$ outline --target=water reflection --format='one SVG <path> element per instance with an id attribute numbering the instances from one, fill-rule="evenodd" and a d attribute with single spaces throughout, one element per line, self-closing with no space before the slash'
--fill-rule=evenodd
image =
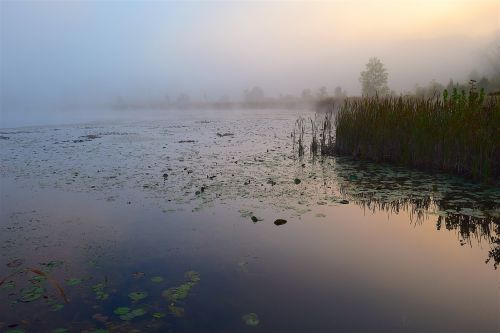
<path id="1" fill-rule="evenodd" d="M 419 224 L 433 216 L 437 216 L 436 226 L 437 230 L 444 229 L 458 233 L 461 246 L 467 244 L 472 245 L 473 240 L 478 243 L 485 241 L 491 246 L 486 263 L 491 262 L 496 270 L 500 262 L 500 220 L 499 216 L 500 202 L 499 198 L 500 192 L 497 188 L 490 187 L 439 174 L 433 175 L 397 167 L 383 166 L 341 158 L 337 158 L 335 165 L 340 192 L 365 209 L 372 212 L 381 211 L 397 214 L 401 211 L 409 212 L 412 223 Z"/>

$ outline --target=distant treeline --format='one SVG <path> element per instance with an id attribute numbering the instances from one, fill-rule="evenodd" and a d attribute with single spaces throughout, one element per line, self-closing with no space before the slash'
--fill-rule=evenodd
<path id="1" fill-rule="evenodd" d="M 325 107 L 329 107 L 333 99 L 337 104 L 341 102 L 347 97 L 347 93 L 340 87 L 336 87 L 332 93 L 329 93 L 326 87 L 321 87 L 315 91 L 308 88 L 303 90 L 300 95 L 286 94 L 282 94 L 276 97 L 267 96 L 261 87 L 255 86 L 244 90 L 241 98 L 237 100 L 233 100 L 226 96 L 222 96 L 214 100 L 205 97 L 200 100 L 194 100 L 187 93 L 182 93 L 173 99 L 166 95 L 162 100 L 152 101 L 138 101 L 126 100 L 123 98 L 117 98 L 111 106 L 116 109 L 139 109 L 143 108 L 160 109 L 234 109 L 239 108 L 260 109 L 275 108 L 298 109 L 312 109 Z"/>

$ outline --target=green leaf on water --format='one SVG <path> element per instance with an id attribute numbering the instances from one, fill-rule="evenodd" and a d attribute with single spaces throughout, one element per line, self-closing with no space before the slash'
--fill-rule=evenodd
<path id="1" fill-rule="evenodd" d="M 58 311 L 62 309 L 63 307 L 64 309 L 64 305 L 62 304 L 55 304 L 51 306 L 51 311 Z"/>
<path id="2" fill-rule="evenodd" d="M 130 312 L 130 308 L 126 307 L 119 307 L 114 310 L 114 313 L 118 315 L 122 315 L 126 314 Z"/>
<path id="3" fill-rule="evenodd" d="M 100 284 L 93 285 L 91 288 L 94 293 L 95 293 L 96 297 L 96 299 L 101 300 L 106 300 L 109 296 L 110 295 L 105 292 L 104 293 L 105 285 L 104 283 L 98 283 Z"/>
<path id="4" fill-rule="evenodd" d="M 192 281 L 192 282 L 196 283 L 200 281 L 200 274 L 197 272 L 192 270 L 185 273 L 185 277 Z"/>
<path id="5" fill-rule="evenodd" d="M 155 276 L 151 278 L 151 281 L 157 283 L 163 282 L 164 280 L 164 278 L 160 276 Z"/>
<path id="6" fill-rule="evenodd" d="M 191 288 L 194 284 L 193 282 L 187 282 L 177 287 L 173 287 L 163 291 L 162 295 L 168 299 L 173 302 L 184 299 L 186 298 Z"/>
<path id="7" fill-rule="evenodd" d="M 53 330 L 49 333 L 67 333 L 68 331 L 67 329 L 63 328 L 58 328 Z"/>
<path id="8" fill-rule="evenodd" d="M 34 276 L 33 276 L 29 281 L 33 283 L 41 283 L 45 281 L 46 281 L 46 277 L 38 275 Z"/>
<path id="9" fill-rule="evenodd" d="M 257 326 L 260 322 L 259 318 L 258 320 L 258 315 L 255 313 L 249 313 L 242 316 L 242 319 L 245 324 L 251 326 Z"/>
<path id="10" fill-rule="evenodd" d="M 127 321 L 131 320 L 135 318 L 143 315 L 147 313 L 147 311 L 146 310 L 142 308 L 138 308 L 131 311 L 120 316 L 120 319 Z"/>
<path id="11" fill-rule="evenodd" d="M 41 263 L 41 265 L 46 267 L 46 268 L 50 270 L 61 267 L 64 263 L 63 261 L 58 260 L 54 260 L 46 263 Z"/>
<path id="12" fill-rule="evenodd" d="M 12 281 L 10 281 L 6 283 L 0 287 L 0 289 L 4 289 L 8 290 L 16 288 L 15 287 L 15 283 Z"/>
<path id="13" fill-rule="evenodd" d="M 168 308 L 171 313 L 175 316 L 178 317 L 182 317 L 184 313 L 184 308 L 175 306 L 176 305 L 170 304 Z"/>
<path id="14" fill-rule="evenodd" d="M 22 296 L 20 299 L 21 302 L 30 302 L 39 299 L 43 294 L 45 290 L 45 289 L 37 285 L 32 285 L 21 290 Z"/>
<path id="15" fill-rule="evenodd" d="M 157 319 L 165 317 L 166 315 L 165 313 L 157 312 L 156 312 L 151 315 L 155 318 L 159 318 Z"/>
<path id="16" fill-rule="evenodd" d="M 132 292 L 128 294 L 129 298 L 130 298 L 135 302 L 145 298 L 149 295 L 147 294 L 149 293 L 141 291 L 139 292 Z"/>
<path id="17" fill-rule="evenodd" d="M 12 329 L 14 330 L 9 330 L 4 333 L 23 333 L 26 331 L 19 329 Z"/>
<path id="18" fill-rule="evenodd" d="M 82 279 L 74 278 L 70 278 L 72 279 L 67 279 L 66 282 L 67 285 L 72 286 L 80 284 L 82 281 Z"/>

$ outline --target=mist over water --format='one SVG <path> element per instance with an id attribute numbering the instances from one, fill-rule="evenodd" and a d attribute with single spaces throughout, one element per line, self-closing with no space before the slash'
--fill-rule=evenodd
<path id="1" fill-rule="evenodd" d="M 182 93 L 197 101 L 241 100 L 245 89 L 259 85 L 266 96 L 299 95 L 307 88 L 314 92 L 324 86 L 330 94 L 338 85 L 350 95 L 360 95 L 359 74 L 369 57 L 378 56 L 388 68 L 390 89 L 399 94 L 412 90 L 416 84 L 425 85 L 434 79 L 444 84 L 451 78 L 464 81 L 473 69 L 484 75 L 491 71 L 485 56 L 499 44 L 498 5 L 496 1 L 420 1 L 418 5 L 410 1 L 335 1 L 320 3 L 229 2 L 225 3 L 209 2 L 26 2 L 4 1 L 0 3 L 0 56 L 1 127 L 93 120 L 116 115 L 105 110 L 118 100 L 146 103 L 153 101 L 176 100 Z"/>

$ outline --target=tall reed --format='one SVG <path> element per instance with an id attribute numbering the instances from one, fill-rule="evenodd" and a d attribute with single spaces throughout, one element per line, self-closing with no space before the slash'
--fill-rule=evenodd
<path id="1" fill-rule="evenodd" d="M 347 100 L 335 116 L 335 141 L 328 154 L 352 155 L 356 158 L 395 163 L 418 168 L 440 170 L 477 179 L 498 181 L 500 174 L 500 98 L 496 96 L 484 96 L 484 92 L 476 92 L 473 82 L 469 93 L 455 91 L 449 96 L 446 90 L 442 98 L 422 99 L 411 97 L 364 98 Z"/>

